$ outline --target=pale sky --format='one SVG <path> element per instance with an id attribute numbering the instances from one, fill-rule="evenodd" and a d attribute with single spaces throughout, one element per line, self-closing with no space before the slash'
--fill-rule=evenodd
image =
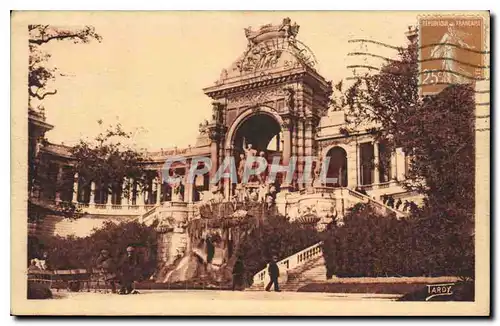
<path id="1" fill-rule="evenodd" d="M 285 16 L 301 26 L 297 38 L 308 46 L 314 53 L 319 63 L 318 70 L 325 78 L 335 84 L 340 80 L 353 74 L 345 66 L 354 59 L 346 54 L 357 49 L 348 39 L 367 38 L 398 46 L 406 44 L 405 32 L 409 26 L 417 23 L 417 12 L 175 12 L 143 12 L 139 13 L 95 13 L 91 15 L 72 17 L 67 23 L 93 25 L 103 38 L 102 43 L 78 44 L 63 42 L 47 44 L 44 49 L 52 54 L 51 63 L 68 77 L 58 77 L 53 84 L 59 93 L 44 100 L 48 121 L 56 127 L 46 135 L 50 141 L 72 145 L 82 137 L 93 137 L 99 130 L 96 120 L 102 119 L 108 124 L 119 122 L 129 131 L 139 130 L 134 139 L 138 146 L 153 150 L 175 146 L 184 147 L 195 142 L 198 131 L 198 123 L 211 116 L 211 99 L 204 95 L 202 88 L 212 85 L 219 77 L 221 70 L 228 67 L 244 52 L 247 42 L 243 29 L 249 26 L 255 28 L 268 23 L 279 24 Z"/>

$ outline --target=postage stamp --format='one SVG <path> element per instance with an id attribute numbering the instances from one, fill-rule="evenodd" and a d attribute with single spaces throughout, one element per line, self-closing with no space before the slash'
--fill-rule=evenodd
<path id="1" fill-rule="evenodd" d="M 419 19 L 419 31 L 420 81 L 422 94 L 435 94 L 451 84 L 465 84 L 486 78 L 488 66 L 484 64 L 486 56 L 484 36 L 485 32 L 484 17 L 451 15 L 447 16 L 439 15 L 437 16 L 424 16 Z"/>
<path id="2" fill-rule="evenodd" d="M 489 13 L 370 12 L 12 12 L 12 147 L 11 312 L 15 315 L 243 315 L 248 316 L 279 315 L 333 316 L 338 315 L 465 315 L 486 316 L 490 315 L 490 176 Z"/>

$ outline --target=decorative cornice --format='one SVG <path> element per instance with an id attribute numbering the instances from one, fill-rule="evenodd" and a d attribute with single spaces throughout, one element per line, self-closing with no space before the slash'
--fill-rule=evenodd
<path id="1" fill-rule="evenodd" d="M 205 94 L 214 99 L 220 98 L 234 93 L 275 85 L 302 80 L 306 74 L 303 69 L 299 69 L 285 76 L 275 74 L 271 74 L 258 76 L 240 80 L 233 83 L 209 87 L 204 89 Z"/>

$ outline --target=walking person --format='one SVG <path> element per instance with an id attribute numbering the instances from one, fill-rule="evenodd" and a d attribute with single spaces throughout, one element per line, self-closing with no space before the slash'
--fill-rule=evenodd
<path id="1" fill-rule="evenodd" d="M 274 284 L 274 291 L 276 292 L 280 292 L 279 287 L 278 281 L 279 275 L 279 268 L 277 264 L 277 257 L 275 256 L 274 255 L 268 266 L 268 273 L 270 277 L 270 281 L 266 287 L 265 290 L 269 292 L 272 285 Z"/>

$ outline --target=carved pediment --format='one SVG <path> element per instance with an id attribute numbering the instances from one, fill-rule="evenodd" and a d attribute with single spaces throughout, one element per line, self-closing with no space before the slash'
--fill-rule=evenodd
<path id="1" fill-rule="evenodd" d="M 251 107 L 260 105 L 270 101 L 273 101 L 279 98 L 284 98 L 288 93 L 283 88 L 279 87 L 270 88 L 261 90 L 253 91 L 231 95 L 228 99 L 232 106 L 247 106 Z"/>

